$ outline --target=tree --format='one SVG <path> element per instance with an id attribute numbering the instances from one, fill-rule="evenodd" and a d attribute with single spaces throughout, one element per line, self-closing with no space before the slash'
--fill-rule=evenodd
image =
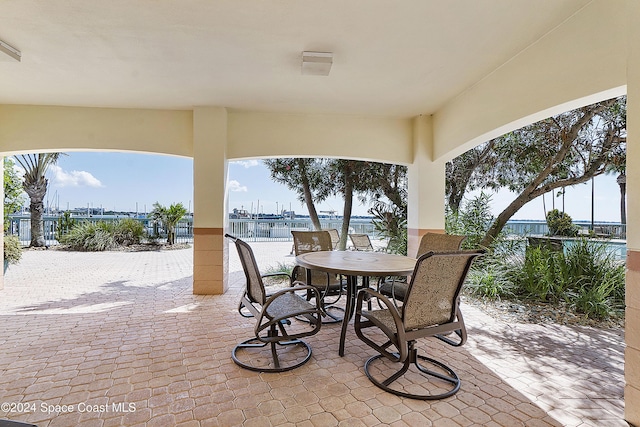
<path id="1" fill-rule="evenodd" d="M 354 189 L 356 185 L 358 171 L 361 166 L 359 163 L 365 163 L 352 160 L 333 159 L 327 162 L 327 179 L 324 180 L 324 186 L 321 192 L 324 198 L 328 194 L 338 195 L 342 195 L 344 201 L 343 208 L 343 219 L 340 234 L 340 240 L 338 244 L 338 250 L 345 250 L 349 231 L 350 218 L 352 213 Z"/>
<path id="2" fill-rule="evenodd" d="M 323 199 L 330 195 L 342 196 L 344 201 L 343 210 L 343 218 L 341 236 L 338 248 L 343 251 L 346 247 L 350 220 L 353 207 L 354 196 L 358 196 L 363 203 L 372 202 L 375 208 L 379 209 L 386 205 L 384 213 L 370 210 L 372 214 L 386 214 L 400 215 L 399 222 L 405 224 L 402 220 L 406 219 L 407 189 L 407 178 L 406 167 L 402 166 L 374 162 L 338 159 L 329 159 L 324 162 L 326 166 L 326 172 L 318 193 Z M 386 224 L 392 225 L 392 222 L 385 221 Z M 390 202 L 386 204 L 385 198 Z"/>
<path id="3" fill-rule="evenodd" d="M 175 230 L 178 223 L 187 213 L 187 209 L 180 203 L 170 205 L 168 208 L 159 204 L 159 202 L 154 202 L 153 209 L 148 215 L 148 217 L 156 221 L 161 222 L 167 233 L 167 243 L 171 245 L 175 244 L 176 233 Z"/>
<path id="4" fill-rule="evenodd" d="M 607 167 L 607 173 L 619 174 L 616 179 L 619 186 L 620 194 L 620 212 L 621 224 L 626 225 L 626 161 L 626 157 L 621 157 Z"/>
<path id="5" fill-rule="evenodd" d="M 317 211 L 315 207 L 315 203 L 325 200 L 314 193 L 321 185 L 323 178 L 323 159 L 292 158 L 281 158 L 279 159 L 271 159 L 263 161 L 270 171 L 271 177 L 274 181 L 285 185 L 290 189 L 297 192 L 299 201 L 305 203 L 315 230 L 320 230 L 321 226 Z"/>
<path id="6" fill-rule="evenodd" d="M 617 178 L 617 182 L 619 186 L 620 190 L 620 206 L 621 224 L 626 225 L 627 220 L 626 217 L 626 174 L 622 171 Z"/>
<path id="7" fill-rule="evenodd" d="M 45 247 L 45 243 L 42 216 L 44 212 L 44 206 L 43 202 L 48 186 L 48 181 L 45 176 L 50 166 L 55 164 L 63 153 L 41 153 L 37 154 L 28 154 L 15 156 L 16 160 L 25 171 L 24 175 L 23 188 L 30 199 L 31 231 L 31 241 L 30 246 L 35 247 Z"/>
<path id="8" fill-rule="evenodd" d="M 373 206 L 367 211 L 374 216 L 373 223 L 377 233 L 388 240 L 387 251 L 406 255 L 407 247 L 407 205 L 408 187 L 407 166 L 372 162 L 365 162 L 363 167 L 359 172 L 356 188 L 362 202 L 369 202 Z"/>
<path id="9" fill-rule="evenodd" d="M 5 157 L 4 160 L 4 219 L 5 231 L 8 226 L 8 215 L 17 212 L 22 206 L 24 202 L 22 194 L 23 190 L 22 185 L 22 180 L 18 174 L 17 170 L 15 169 L 13 161 L 9 158 Z"/>
<path id="10" fill-rule="evenodd" d="M 480 244 L 487 248 L 503 228 L 507 221 L 525 204 L 539 196 L 556 189 L 583 183 L 594 177 L 607 172 L 611 165 L 624 163 L 626 152 L 626 98 L 622 97 L 601 102 L 564 113 L 533 124 L 495 139 L 492 153 L 474 174 L 475 185 L 481 188 L 507 188 L 519 195 L 498 215 Z"/>
<path id="11" fill-rule="evenodd" d="M 355 189 L 360 195 L 361 201 L 366 202 L 368 198 L 375 203 L 382 201 L 386 198 L 389 202 L 393 210 L 406 219 L 408 187 L 407 167 L 401 165 L 371 162 L 358 162 L 363 164 L 358 170 L 358 176 Z"/>
<path id="12" fill-rule="evenodd" d="M 383 205 L 377 203 L 383 196 L 390 201 L 394 213 L 400 213 L 406 220 L 407 171 L 405 166 L 343 159 L 275 159 L 263 161 L 270 170 L 272 179 L 287 186 L 298 193 L 300 201 L 305 202 L 315 229 L 320 230 L 321 226 L 314 203 L 320 202 L 331 196 L 342 196 L 344 201 L 343 210 L 343 218 L 338 249 L 346 249 L 350 219 L 353 207 L 354 196 L 359 196 L 363 202 L 371 199 L 378 208 Z"/>
<path id="13" fill-rule="evenodd" d="M 447 204 L 450 210 L 454 213 L 458 212 L 465 193 L 469 189 L 474 189 L 469 187 L 476 169 L 486 162 L 487 158 L 491 155 L 495 141 L 491 140 L 468 151 L 455 158 L 451 161 L 446 163 L 445 168 L 445 182 L 446 186 L 445 190 L 447 198 Z"/>

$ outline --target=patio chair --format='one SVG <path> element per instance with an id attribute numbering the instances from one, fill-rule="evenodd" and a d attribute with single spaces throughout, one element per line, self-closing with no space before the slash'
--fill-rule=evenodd
<path id="1" fill-rule="evenodd" d="M 339 245 L 340 238 L 338 230 L 334 229 L 327 229 L 326 231 L 328 232 L 331 238 L 332 246 L 333 246 L 333 250 L 336 250 L 338 247 L 338 243 Z"/>
<path id="2" fill-rule="evenodd" d="M 366 234 L 349 234 L 349 236 L 353 245 L 353 249 L 357 251 L 373 251 L 374 249 L 370 240 L 369 236 Z"/>
<path id="3" fill-rule="evenodd" d="M 298 283 L 312 286 L 320 292 L 321 305 L 327 316 L 332 319 L 323 323 L 334 323 L 342 321 L 342 318 L 334 315 L 327 310 L 332 309 L 343 311 L 343 309 L 335 305 L 343 294 L 346 283 L 340 276 L 317 270 L 310 271 L 310 276 L 311 280 L 307 283 L 307 269 L 300 266 L 295 266 L 292 272 L 292 283 Z M 297 256 L 306 253 L 316 251 L 332 251 L 333 247 L 330 235 L 328 231 L 291 231 L 293 236 L 295 255 Z M 331 301 L 326 300 L 329 295 L 337 297 Z M 310 292 L 307 297 L 309 301 L 313 297 Z"/>
<path id="4" fill-rule="evenodd" d="M 429 252 L 446 252 L 459 251 L 466 237 L 462 235 L 453 235 L 428 232 L 422 236 L 417 252 L 416 258 Z M 394 301 L 404 301 L 408 286 L 407 277 L 396 277 L 394 278 L 388 278 L 384 281 L 380 283 L 378 291 L 384 295 L 393 298 Z"/>
<path id="5" fill-rule="evenodd" d="M 424 400 L 434 400 L 449 397 L 460 389 L 460 379 L 453 369 L 437 360 L 419 354 L 415 342 L 422 337 L 435 337 L 452 346 L 462 346 L 466 341 L 467 335 L 459 304 L 459 294 L 473 260 L 483 252 L 480 251 L 438 253 L 430 252 L 421 256 L 418 260 L 409 285 L 404 304 L 399 308 L 390 300 L 380 293 L 369 289 L 363 289 L 358 293 L 354 326 L 357 336 L 365 343 L 379 353 L 367 360 L 364 367 L 366 375 L 373 384 L 386 391 L 402 397 Z M 367 298 L 378 298 L 383 309 L 363 310 L 363 301 Z M 444 336 L 453 332 L 457 334 L 455 340 Z M 390 347 L 395 347 L 395 351 L 390 351 Z M 388 341 L 379 344 L 384 338 Z"/>
<path id="6" fill-rule="evenodd" d="M 316 289 L 310 286 L 296 286 L 283 289 L 267 296 L 262 278 L 258 269 L 252 249 L 247 243 L 227 233 L 225 236 L 235 243 L 246 279 L 246 288 L 241 300 L 240 307 L 248 310 L 251 314 L 243 317 L 254 317 L 256 321 L 254 332 L 256 337 L 237 344 L 232 352 L 232 359 L 238 365 L 249 370 L 261 372 L 282 372 L 296 368 L 307 362 L 311 356 L 311 347 L 299 338 L 315 335 L 320 329 L 322 312 L 317 295 L 315 306 L 294 292 L 300 291 L 317 293 Z M 303 317 L 308 323 L 297 322 L 293 326 L 291 318 Z M 287 273 L 278 273 L 285 276 L 290 277 Z"/>

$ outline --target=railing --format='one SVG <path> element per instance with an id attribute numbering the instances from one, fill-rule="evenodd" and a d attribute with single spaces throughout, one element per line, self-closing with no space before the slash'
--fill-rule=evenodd
<path id="1" fill-rule="evenodd" d="M 592 224 L 586 221 L 574 221 L 574 224 L 580 227 L 579 231 L 579 235 L 583 235 L 587 236 L 591 234 L 596 237 L 614 239 L 626 239 L 626 225 L 618 223 L 602 222 L 593 222 L 593 230 L 591 230 Z M 544 236 L 549 234 L 549 230 L 546 221 L 508 221 L 505 230 L 508 234 L 526 236 L 530 235 L 539 236 Z"/>
<path id="2" fill-rule="evenodd" d="M 309 218 L 294 219 L 229 219 L 228 232 L 236 237 L 249 241 L 292 241 L 291 231 L 300 230 L 313 230 L 313 226 Z M 623 240 L 623 242 L 610 242 L 613 250 L 618 251 L 623 258 L 626 248 L 624 242 L 626 235 L 626 228 L 623 224 L 609 223 L 594 223 L 593 236 L 615 240 Z M 509 234 L 525 236 L 543 236 L 548 235 L 548 228 L 545 221 L 508 221 L 505 230 Z M 18 236 L 23 245 L 29 245 L 31 238 L 30 217 L 11 215 L 9 232 Z M 193 239 L 193 217 L 187 217 L 180 221 L 176 229 L 176 243 L 191 243 Z M 44 237 L 47 246 L 55 245 L 59 243 L 56 239 L 59 216 L 44 216 Z M 368 234 L 372 237 L 376 237 L 375 229 L 371 219 L 361 218 L 353 218 L 350 222 L 349 233 Z M 166 237 L 161 228 L 154 227 L 154 222 L 146 218 L 135 218 L 143 224 L 149 235 L 159 234 L 158 239 L 162 242 Z M 320 219 L 322 229 L 333 229 L 341 230 L 342 224 L 342 219 Z M 126 217 L 91 216 L 92 217 L 72 217 L 77 221 L 115 221 Z M 587 234 L 591 224 L 586 222 L 574 222 L 581 227 L 582 234 Z"/>
<path id="3" fill-rule="evenodd" d="M 228 232 L 244 240 L 253 241 L 292 241 L 291 230 L 312 230 L 313 226 L 310 220 L 305 218 L 291 220 L 283 219 L 274 220 L 270 219 L 230 219 Z M 31 238 L 31 225 L 30 216 L 18 216 L 12 215 L 10 218 L 9 233 L 19 236 L 21 243 L 26 246 L 30 244 Z M 56 216 L 43 216 L 45 245 L 50 246 L 59 244 L 56 238 L 60 218 Z M 189 217 L 180 221 L 176 228 L 176 243 L 189 243 L 193 241 L 193 219 Z M 374 237 L 375 231 L 372 221 L 368 219 L 351 219 L 349 233 L 367 234 Z M 148 235 L 159 234 L 159 239 L 167 239 L 161 228 L 155 227 L 152 220 L 145 218 L 134 218 L 143 224 Z M 87 221 L 95 222 L 100 221 L 116 221 L 127 217 L 90 216 L 92 217 L 72 217 L 76 222 Z M 342 219 L 321 219 L 322 229 L 334 228 L 340 230 L 342 225 Z"/>
<path id="4" fill-rule="evenodd" d="M 30 216 L 21 216 L 9 215 L 9 228 L 8 232 L 18 236 L 23 245 L 28 246 L 31 240 L 31 221 Z M 60 216 L 43 216 L 43 227 L 45 243 L 48 246 L 58 245 L 57 234 Z M 193 221 L 191 217 L 180 220 L 176 227 L 176 243 L 189 243 L 193 241 Z M 161 227 L 155 226 L 154 221 L 146 218 L 133 218 L 139 221 L 144 225 L 146 231 L 149 236 L 157 235 L 159 241 L 166 240 L 167 236 Z M 92 222 L 104 221 L 109 222 L 116 221 L 128 217 L 94 216 L 86 217 L 74 216 L 73 219 L 77 222 L 87 221 Z"/>
<path id="5" fill-rule="evenodd" d="M 251 241 L 292 241 L 291 231 L 308 231 L 314 229 L 311 220 L 307 218 L 301 219 L 280 219 L 276 220 L 254 219 L 231 219 L 229 223 L 229 233 L 244 240 Z M 374 226 L 370 219 L 351 219 L 349 229 L 349 233 L 367 234 L 371 236 L 375 236 L 375 231 Z M 342 226 L 342 219 L 321 219 L 321 229 L 336 229 L 340 231 Z"/>

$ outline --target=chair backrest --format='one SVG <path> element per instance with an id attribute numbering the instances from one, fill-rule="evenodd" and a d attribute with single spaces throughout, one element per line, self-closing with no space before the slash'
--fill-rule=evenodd
<path id="1" fill-rule="evenodd" d="M 455 252 L 438 253 L 430 252 L 419 257 L 410 281 L 402 308 L 402 316 L 404 324 L 406 330 L 416 329 L 455 321 L 457 302 L 458 298 L 473 259 L 482 254 L 482 251 L 459 251 Z"/>
<path id="2" fill-rule="evenodd" d="M 422 236 L 416 256 L 417 257 L 432 251 L 435 252 L 448 252 L 459 251 L 466 236 L 458 235 L 452 235 L 428 232 Z"/>
<path id="3" fill-rule="evenodd" d="M 374 249 L 368 235 L 366 234 L 348 234 L 356 251 L 373 251 Z"/>
<path id="4" fill-rule="evenodd" d="M 296 256 L 305 253 L 319 251 L 332 251 L 333 247 L 329 231 L 291 231 L 293 236 L 294 246 Z"/>
<path id="5" fill-rule="evenodd" d="M 334 229 L 329 229 L 327 230 L 326 230 L 329 234 L 331 238 L 331 240 L 333 247 L 334 251 L 337 248 L 340 240 L 340 236 L 339 235 L 338 230 Z"/>
<path id="6" fill-rule="evenodd" d="M 250 301 L 263 305 L 266 299 L 266 294 L 263 281 L 260 273 L 251 247 L 245 242 L 228 234 L 224 236 L 227 237 L 234 241 L 243 269 L 246 279 L 246 294 Z"/>

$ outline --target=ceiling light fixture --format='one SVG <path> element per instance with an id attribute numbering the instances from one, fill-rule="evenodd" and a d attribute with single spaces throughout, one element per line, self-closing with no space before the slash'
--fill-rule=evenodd
<path id="1" fill-rule="evenodd" d="M 19 62 L 21 61 L 21 52 L 4 42 L 0 40 L 0 52 L 4 53 L 15 60 Z"/>
<path id="2" fill-rule="evenodd" d="M 303 75 L 313 75 L 328 76 L 331 69 L 333 54 L 330 52 L 320 52 L 304 51 L 302 54 L 302 67 L 301 71 Z"/>

